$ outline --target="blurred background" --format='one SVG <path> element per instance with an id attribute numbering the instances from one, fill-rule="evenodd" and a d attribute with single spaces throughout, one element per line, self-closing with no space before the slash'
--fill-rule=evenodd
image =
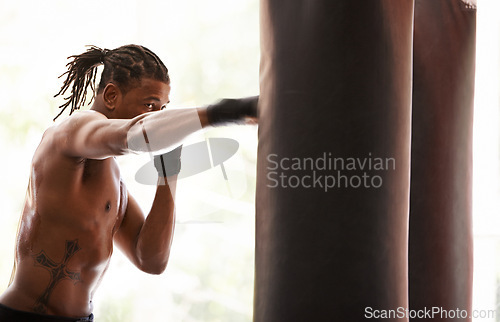
<path id="1" fill-rule="evenodd" d="M 171 107 L 199 106 L 213 102 L 222 97 L 237 97 L 257 94 L 259 90 L 259 35 L 258 0 L 195 0 L 173 1 L 134 0 L 104 1 L 22 0 L 16 1 L 0 0 L 0 146 L 1 150 L 0 201 L 0 293 L 7 287 L 12 267 L 16 229 L 25 194 L 31 158 L 44 130 L 52 124 L 62 99 L 53 97 L 63 83 L 58 76 L 64 73 L 67 56 L 84 52 L 89 44 L 111 49 L 129 43 L 142 44 L 157 53 L 168 67 L 172 81 Z M 179 181 L 177 195 L 177 224 L 169 266 L 164 274 L 155 277 L 140 272 L 117 250 L 112 258 L 110 267 L 95 298 L 95 315 L 99 322 L 123 321 L 251 321 L 253 294 L 255 166 L 257 146 L 257 126 L 233 127 L 209 130 L 188 138 L 190 144 L 212 137 L 232 138 L 240 143 L 238 152 L 224 164 L 227 174 L 226 181 L 219 167 Z M 497 310 L 500 297 L 500 203 L 500 105 L 500 25 L 498 0 L 480 0 L 478 11 L 477 81 L 475 115 L 474 186 L 475 280 L 474 307 L 478 309 Z M 141 185 L 134 180 L 135 172 L 150 159 L 147 155 L 122 157 L 118 159 L 127 185 L 147 213 L 153 197 L 154 187 Z M 476 321 L 500 321 L 500 313 L 495 318 Z"/>

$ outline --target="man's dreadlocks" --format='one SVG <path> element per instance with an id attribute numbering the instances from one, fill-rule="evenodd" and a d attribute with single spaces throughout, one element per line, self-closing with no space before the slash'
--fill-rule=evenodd
<path id="1" fill-rule="evenodd" d="M 168 70 L 159 57 L 150 50 L 142 46 L 134 45 L 127 45 L 112 50 L 104 49 L 95 46 L 91 46 L 87 51 L 79 55 L 74 55 L 67 58 L 72 59 L 67 65 L 68 71 L 60 76 L 68 75 L 60 90 L 55 96 L 62 95 L 71 87 L 71 95 L 65 98 L 66 102 L 59 107 L 63 109 L 53 120 L 57 119 L 65 110 L 69 106 L 71 106 L 70 115 L 76 110 L 85 104 L 88 86 L 90 86 L 93 95 L 89 103 L 91 103 L 95 96 L 95 84 L 98 66 L 102 64 L 104 65 L 99 85 L 97 89 L 97 94 L 101 93 L 107 84 L 112 81 L 124 92 L 126 92 L 135 86 L 139 86 L 141 78 L 149 78 L 167 83 L 170 81 Z"/>

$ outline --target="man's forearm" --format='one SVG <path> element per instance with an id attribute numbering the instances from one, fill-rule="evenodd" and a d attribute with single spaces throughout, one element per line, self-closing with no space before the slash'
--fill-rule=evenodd
<path id="1" fill-rule="evenodd" d="M 169 149 L 178 145 L 187 136 L 207 126 L 214 126 L 230 124 L 244 124 L 247 117 L 254 118 L 257 116 L 257 112 L 258 96 L 236 99 L 224 99 L 207 107 L 182 109 L 175 109 L 156 112 L 131 120 L 127 134 L 127 150 L 130 152 L 153 152 L 165 149 Z"/>
<path id="2" fill-rule="evenodd" d="M 150 211 L 138 236 L 136 249 L 138 258 L 142 269 L 148 273 L 159 274 L 164 271 L 168 262 L 175 224 L 175 205 L 174 201 L 177 175 L 167 178 L 168 184 L 158 184 L 155 197 Z M 165 180 L 160 177 L 159 181 Z"/>
<path id="3" fill-rule="evenodd" d="M 206 115 L 203 109 L 190 108 L 188 109 L 177 109 L 167 110 L 151 113 L 144 117 L 131 121 L 135 123 L 128 129 L 127 138 L 127 149 L 131 152 L 153 152 L 174 147 L 178 145 L 187 136 L 207 126 L 206 119 Z"/>

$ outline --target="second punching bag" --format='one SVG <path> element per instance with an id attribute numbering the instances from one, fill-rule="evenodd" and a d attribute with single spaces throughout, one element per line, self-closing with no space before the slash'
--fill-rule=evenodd
<path id="1" fill-rule="evenodd" d="M 428 316 L 415 321 L 434 321 L 437 317 L 441 321 L 470 321 L 467 317 L 471 312 L 472 298 L 472 126 L 474 86 L 476 13 L 475 9 L 460 0 L 415 0 L 414 66 L 411 193 L 409 263 L 409 294 L 410 308 L 415 311 L 433 308 L 436 313 L 434 319 Z"/>

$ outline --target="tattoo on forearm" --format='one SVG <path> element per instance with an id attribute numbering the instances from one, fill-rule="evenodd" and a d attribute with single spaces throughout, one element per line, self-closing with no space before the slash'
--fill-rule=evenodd
<path id="1" fill-rule="evenodd" d="M 78 244 L 78 239 L 71 241 L 66 241 L 65 253 L 61 262 L 57 263 L 49 258 L 43 250 L 33 256 L 35 262 L 35 266 L 39 266 L 48 270 L 50 274 L 50 281 L 44 292 L 37 300 L 34 307 L 35 312 L 42 313 L 46 313 L 47 303 L 52 292 L 58 283 L 65 279 L 73 280 L 75 284 L 81 280 L 80 276 L 80 272 L 71 271 L 67 266 L 71 257 L 81 249 Z"/>

